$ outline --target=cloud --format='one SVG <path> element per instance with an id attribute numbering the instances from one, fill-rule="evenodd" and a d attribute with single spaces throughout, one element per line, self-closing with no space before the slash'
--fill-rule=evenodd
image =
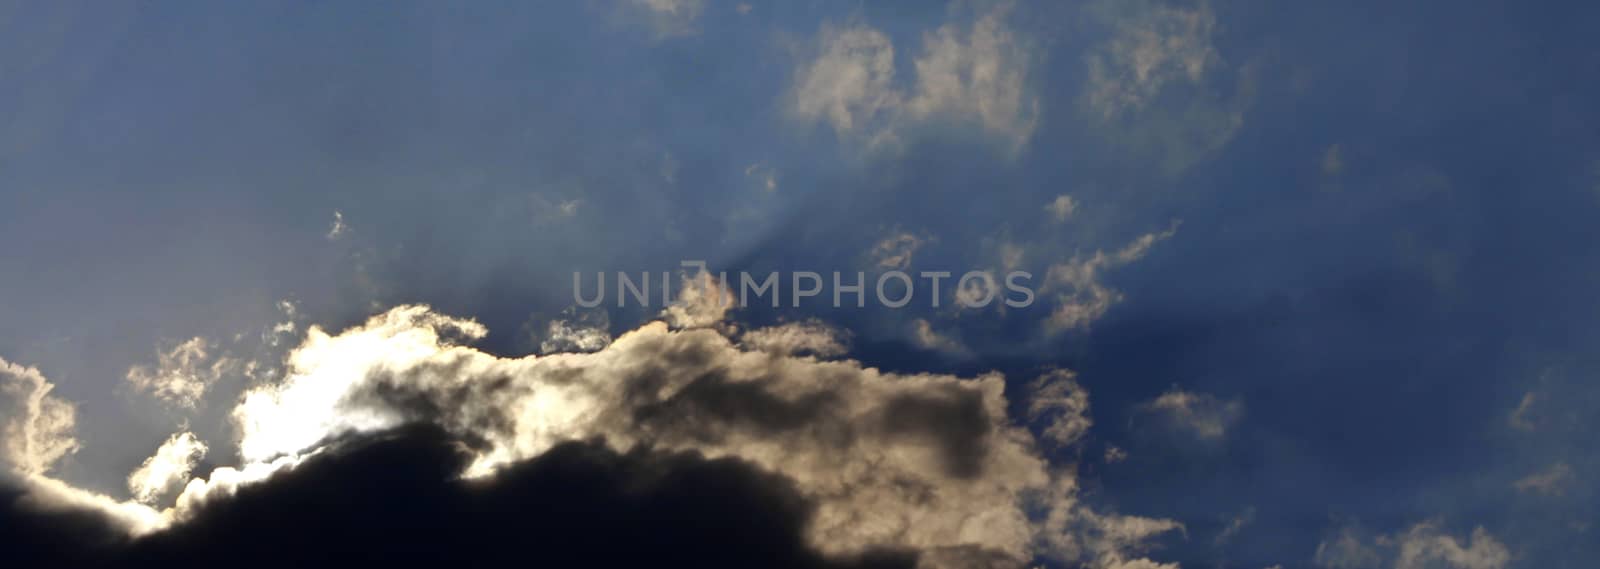
<path id="1" fill-rule="evenodd" d="M 1055 306 L 1046 322 L 1046 329 L 1052 332 L 1084 328 L 1105 314 L 1111 306 L 1122 300 L 1122 293 L 1104 284 L 1101 280 L 1103 271 L 1128 264 L 1141 259 L 1154 244 L 1175 235 L 1178 226 L 1176 222 L 1167 231 L 1143 235 L 1123 247 L 1109 254 L 1102 250 L 1097 250 L 1090 256 L 1075 255 L 1068 261 L 1051 265 L 1046 276 L 1040 293 L 1054 293 Z"/>
<path id="2" fill-rule="evenodd" d="M 479 480 L 461 480 L 455 475 L 470 458 L 457 438 L 423 425 L 338 442 L 325 452 L 229 498 L 198 508 L 184 524 L 132 541 L 123 540 L 117 526 L 90 510 L 38 511 L 0 490 L 0 543 L 7 543 L 6 561 L 28 567 L 181 567 L 321 567 L 447 565 L 453 566 L 676 567 L 913 568 L 915 551 L 872 551 L 859 556 L 824 556 L 808 544 L 803 531 L 814 511 L 789 480 L 733 458 L 710 458 L 694 452 L 618 451 L 596 441 L 563 442 L 536 458 Z"/>
<path id="3" fill-rule="evenodd" d="M 540 344 L 540 352 L 546 354 L 561 352 L 592 352 L 600 350 L 611 343 L 613 339 L 609 331 L 610 322 L 608 313 L 603 310 L 585 311 L 581 313 L 570 308 L 562 313 L 564 317 L 551 320 L 547 323 L 544 337 Z"/>
<path id="4" fill-rule="evenodd" d="M 335 210 L 333 221 L 328 231 L 325 236 L 330 241 L 340 239 L 349 229 L 345 222 L 344 217 L 341 211 Z"/>
<path id="5" fill-rule="evenodd" d="M 1069 370 L 1056 370 L 1039 377 L 1029 386 L 1033 393 L 1028 408 L 1029 421 L 1044 421 L 1046 426 L 1039 432 L 1042 439 L 1058 447 L 1066 446 L 1077 442 L 1094 425 L 1088 414 L 1089 409 L 1088 392 L 1076 382 L 1076 374 Z"/>
<path id="6" fill-rule="evenodd" d="M 733 308 L 735 301 L 732 291 L 722 279 L 713 275 L 709 272 L 701 270 L 692 275 L 686 274 L 681 277 L 681 283 L 677 299 L 661 312 L 661 316 L 667 323 L 676 328 L 701 328 L 719 325 L 723 322 L 729 310 Z"/>
<path id="7" fill-rule="evenodd" d="M 541 193 L 532 193 L 529 198 L 534 224 L 544 225 L 576 217 L 584 203 L 581 198 L 564 199 L 557 197 L 551 197 Z"/>
<path id="8" fill-rule="evenodd" d="M 826 121 L 840 138 L 863 140 L 872 146 L 898 141 L 904 129 L 940 121 L 970 122 L 1007 143 L 1014 150 L 1026 144 L 1037 123 L 1040 102 L 1027 89 L 1027 72 L 1030 62 L 1024 41 L 1004 23 L 1010 7 L 1001 5 L 976 19 L 969 29 L 949 23 L 924 34 L 920 53 L 913 58 L 914 81 L 908 89 L 895 83 L 895 47 L 887 34 L 861 23 L 842 28 L 825 24 L 818 32 L 814 57 L 797 69 L 790 97 L 793 113 L 804 121 Z"/>
<path id="9" fill-rule="evenodd" d="M 122 535 L 147 533 L 163 526 L 165 522 L 158 512 L 141 504 L 117 501 L 109 497 L 77 488 L 49 476 L 55 464 L 81 447 L 75 434 L 76 412 L 71 404 L 50 394 L 54 387 L 37 369 L 22 367 L 0 358 L 0 394 L 5 402 L 4 446 L 7 471 L 0 474 L 0 498 L 10 502 L 7 506 L 82 521 L 73 511 L 88 511 L 117 525 Z M 6 491 L 11 484 L 17 486 L 16 491 Z"/>
<path id="10" fill-rule="evenodd" d="M 7 420 L 4 426 L 5 446 L 5 458 L 14 470 L 25 476 L 45 475 L 62 458 L 77 451 L 81 447 L 75 437 L 76 410 L 70 403 L 49 395 L 54 387 L 37 369 L 28 368 L 0 359 L 0 393 L 6 400 Z"/>
<path id="11" fill-rule="evenodd" d="M 1243 415 L 1243 404 L 1235 400 L 1223 400 L 1209 394 L 1188 392 L 1175 387 L 1151 401 L 1141 405 L 1141 409 L 1161 419 L 1169 426 L 1203 440 L 1214 441 L 1222 439 L 1230 427 Z"/>
<path id="12" fill-rule="evenodd" d="M 1559 497 L 1564 495 L 1567 488 L 1577 481 L 1574 470 L 1566 462 L 1557 462 L 1545 470 L 1531 474 L 1513 483 L 1513 487 L 1520 492 Z"/>
<path id="13" fill-rule="evenodd" d="M 1138 14 L 1118 21 L 1115 37 L 1088 58 L 1089 86 L 1086 96 L 1090 106 L 1107 119 L 1142 109 L 1168 84 L 1181 81 L 1199 82 L 1209 67 L 1218 63 L 1218 56 L 1210 41 L 1217 20 L 1207 3 L 1202 2 L 1196 7 L 1188 8 L 1167 4 L 1151 5 L 1143 10 L 1133 8 Z"/>
<path id="14" fill-rule="evenodd" d="M 618 451 L 642 445 L 665 452 L 698 452 L 710 458 L 732 457 L 788 478 L 817 511 L 807 530 L 807 542 L 829 555 L 853 555 L 881 548 L 918 550 L 930 566 L 957 566 L 974 556 L 1022 562 L 1035 556 L 1093 560 L 1129 559 L 1141 539 L 1176 527 L 1172 522 L 1103 514 L 1076 503 L 1072 475 L 1037 455 L 1032 436 L 1007 419 L 1003 377 L 993 373 L 968 380 L 951 376 L 886 374 L 851 361 L 828 361 L 741 349 L 715 328 L 673 329 L 656 322 L 628 333 L 596 353 L 500 358 L 465 346 L 488 332 L 475 322 L 447 317 L 417 305 L 398 308 L 335 336 L 314 327 L 292 355 L 286 379 L 248 392 L 234 414 L 241 433 L 240 454 L 252 464 L 303 456 L 331 440 L 418 422 L 436 424 L 469 443 L 465 474 L 481 479 L 540 456 L 565 441 L 599 439 Z M 208 503 L 230 493 L 207 490 L 211 482 L 194 481 L 186 494 L 205 492 Z M 1077 537 L 1054 535 L 1069 526 Z"/>
<path id="15" fill-rule="evenodd" d="M 196 465 L 207 453 L 208 447 L 190 432 L 182 432 L 173 435 L 159 447 L 155 454 L 146 459 L 128 478 L 128 487 L 135 500 L 148 504 L 156 504 L 169 495 L 183 488 L 190 479 L 190 473 Z"/>
<path id="16" fill-rule="evenodd" d="M 1515 429 L 1527 432 L 1535 431 L 1537 427 L 1534 415 L 1534 409 L 1540 398 L 1540 394 L 1536 392 L 1526 392 L 1508 419 L 1508 424 Z"/>
<path id="17" fill-rule="evenodd" d="M 135 391 L 147 394 L 173 406 L 190 409 L 196 408 L 203 400 L 206 391 L 237 363 L 234 359 L 210 354 L 211 346 L 205 338 L 195 337 L 176 345 L 164 352 L 158 352 L 158 364 L 153 368 L 146 366 L 135 366 L 129 369 L 125 378 Z"/>
<path id="18" fill-rule="evenodd" d="M 1028 55 L 1016 33 L 1003 23 L 1010 6 L 1003 4 L 978 19 L 966 34 L 950 23 L 924 35 L 922 54 L 915 59 L 916 88 L 907 105 L 912 116 L 923 119 L 942 114 L 958 117 L 975 118 L 983 128 L 1019 146 L 1029 140 L 1037 122 L 1040 103 L 1026 89 Z"/>
<path id="19" fill-rule="evenodd" d="M 829 326 L 818 320 L 813 319 L 797 322 L 792 322 L 746 331 L 740 337 L 740 345 L 745 349 L 753 351 L 761 351 L 784 356 L 802 355 L 807 354 L 825 358 L 842 355 L 846 352 L 845 339 L 848 333 Z"/>
<path id="20" fill-rule="evenodd" d="M 1398 538 L 1399 554 L 1394 564 L 1395 569 L 1425 569 L 1431 567 L 1447 567 L 1453 569 L 1502 569 L 1508 565 L 1510 558 L 1509 550 L 1481 527 L 1475 528 L 1471 534 L 1469 544 L 1465 546 L 1454 537 L 1442 533 L 1432 524 L 1417 524 Z"/>
<path id="21" fill-rule="evenodd" d="M 1247 507 L 1243 512 L 1236 516 L 1232 517 L 1214 539 L 1213 543 L 1219 546 L 1226 544 L 1234 538 L 1247 526 L 1254 522 L 1256 511 L 1254 507 Z"/>
<path id="22" fill-rule="evenodd" d="M 698 20 L 704 10 L 705 0 L 625 0 L 625 4 L 631 8 L 633 13 L 637 14 L 652 31 L 657 40 L 699 34 Z"/>
<path id="23" fill-rule="evenodd" d="M 1064 222 L 1073 215 L 1077 208 L 1077 202 L 1069 195 L 1065 194 L 1061 194 L 1046 205 L 1045 210 L 1050 213 L 1052 219 L 1059 223 Z"/>
<path id="24" fill-rule="evenodd" d="M 909 232 L 895 231 L 873 245 L 867 252 L 868 259 L 873 268 L 884 271 L 895 270 L 903 271 L 909 269 L 912 263 L 915 253 L 931 240 Z"/>
<path id="25" fill-rule="evenodd" d="M 1101 128 L 1095 130 L 1113 151 L 1129 153 L 1168 176 L 1176 175 L 1225 146 L 1242 126 L 1245 112 L 1254 98 L 1258 61 L 1253 61 L 1234 69 L 1223 64 L 1214 45 L 1218 22 L 1209 2 L 1179 3 L 1138 0 L 1110 0 L 1089 4 L 1087 19 L 1105 26 L 1111 38 L 1092 50 L 1086 58 L 1087 72 L 1080 101 L 1082 111 Z"/>
<path id="26" fill-rule="evenodd" d="M 963 357 L 971 354 L 970 350 L 959 340 L 936 330 L 928 320 L 918 317 L 911 322 L 911 339 L 914 345 L 925 350 L 941 352 L 953 356 Z"/>
<path id="27" fill-rule="evenodd" d="M 1358 528 L 1344 528 L 1336 538 L 1321 542 L 1316 551 L 1314 560 L 1319 566 L 1331 569 L 1366 569 L 1387 566 L 1397 569 L 1503 569 L 1510 563 L 1510 550 L 1481 527 L 1474 528 L 1466 545 L 1455 537 L 1444 533 L 1434 522 L 1422 522 L 1414 525 L 1405 531 L 1395 535 L 1380 535 L 1373 538 L 1364 537 Z"/>
<path id="28" fill-rule="evenodd" d="M 825 24 L 819 32 L 816 42 L 820 49 L 814 60 L 797 70 L 793 92 L 793 112 L 803 119 L 827 121 L 841 138 L 856 131 L 882 128 L 881 122 L 899 106 L 901 97 L 892 84 L 894 69 L 894 49 L 888 37 L 878 30 L 862 25 L 840 28 Z"/>

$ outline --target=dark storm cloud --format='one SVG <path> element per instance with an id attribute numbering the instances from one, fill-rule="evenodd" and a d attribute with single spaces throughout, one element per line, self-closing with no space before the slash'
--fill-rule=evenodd
<path id="1" fill-rule="evenodd" d="M 453 439 L 436 429 L 412 427 L 343 441 L 323 455 L 200 509 L 191 520 L 163 532 L 129 541 L 107 521 L 90 511 L 36 511 L 23 504 L 15 493 L 0 494 L 0 548 L 8 565 L 16 567 L 190 567 L 506 566 L 637 567 L 910 568 L 916 563 L 914 552 L 882 552 L 851 559 L 827 559 L 807 546 L 803 533 L 813 509 L 788 480 L 734 459 L 707 459 L 695 453 L 669 453 L 638 449 L 620 454 L 597 442 L 562 443 L 538 458 L 483 479 L 461 480 L 456 476 L 468 458 Z"/>

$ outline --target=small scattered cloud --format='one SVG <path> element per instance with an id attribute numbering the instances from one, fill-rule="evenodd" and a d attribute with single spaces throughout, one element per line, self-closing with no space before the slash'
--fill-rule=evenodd
<path id="1" fill-rule="evenodd" d="M 1135 13 L 1117 20 L 1116 36 L 1088 58 L 1089 72 L 1088 104 L 1106 119 L 1144 108 L 1169 84 L 1182 81 L 1198 83 L 1209 67 L 1220 62 L 1211 40 L 1216 23 L 1214 14 L 1205 2 L 1194 7 L 1136 2 L 1128 9 Z"/>
<path id="2" fill-rule="evenodd" d="M 719 326 L 725 319 L 728 311 L 733 308 L 735 299 L 732 292 L 725 283 L 708 271 L 699 271 L 693 274 L 682 275 L 678 298 L 659 314 L 674 328 L 701 328 Z"/>
<path id="3" fill-rule="evenodd" d="M 747 166 L 744 173 L 747 178 L 755 182 L 759 188 L 767 192 L 774 192 L 779 188 L 777 171 L 773 168 L 762 162 L 758 162 Z"/>
<path id="4" fill-rule="evenodd" d="M 1559 497 L 1565 495 L 1567 489 L 1577 482 L 1575 471 L 1566 462 L 1562 461 L 1554 464 L 1542 471 L 1531 474 L 1513 483 L 1513 487 L 1520 492 L 1537 494 L 1542 496 Z"/>
<path id="5" fill-rule="evenodd" d="M 1003 22 L 1009 14 L 1009 4 L 1003 4 L 979 18 L 968 31 L 949 24 L 923 36 L 923 53 L 914 61 L 917 80 L 914 93 L 907 103 L 911 115 L 921 120 L 940 115 L 975 119 L 982 128 L 1007 140 L 1019 148 L 1031 137 L 1039 116 L 1039 101 L 1027 90 L 1027 71 L 1030 59 L 1022 39 Z"/>
<path id="6" fill-rule="evenodd" d="M 1142 410 L 1165 421 L 1167 425 L 1202 440 L 1215 441 L 1223 439 L 1232 425 L 1240 419 L 1244 411 L 1242 401 L 1221 399 L 1211 394 L 1184 391 L 1176 386 L 1155 399 L 1140 406 Z"/>
<path id="7" fill-rule="evenodd" d="M 920 236 L 906 231 L 894 231 L 873 245 L 867 252 L 867 258 L 872 267 L 882 271 L 897 270 L 903 271 L 910 268 L 916 252 L 931 241 L 931 238 Z"/>
<path id="8" fill-rule="evenodd" d="M 1094 424 L 1089 414 L 1088 392 L 1076 382 L 1076 374 L 1069 370 L 1054 370 L 1039 377 L 1028 386 L 1031 394 L 1028 400 L 1028 417 L 1030 421 L 1044 425 L 1040 432 L 1041 439 L 1057 447 L 1068 446 L 1080 440 Z"/>
<path id="9" fill-rule="evenodd" d="M 1514 429 L 1526 432 L 1531 432 L 1537 429 L 1535 414 L 1535 408 L 1541 398 L 1540 393 L 1529 391 L 1523 396 L 1508 418 L 1508 424 Z"/>
<path id="10" fill-rule="evenodd" d="M 819 32 L 816 42 L 819 48 L 815 58 L 797 71 L 792 95 L 794 112 L 803 119 L 826 121 L 841 138 L 861 130 L 881 130 L 886 119 L 900 104 L 900 94 L 893 86 L 894 64 L 894 47 L 886 34 L 862 24 L 842 28 L 825 24 Z"/>
<path id="11" fill-rule="evenodd" d="M 553 198 L 540 193 L 535 193 L 530 196 L 530 206 L 534 223 L 540 225 L 573 218 L 578 215 L 584 201 L 580 198 Z"/>
<path id="12" fill-rule="evenodd" d="M 1040 292 L 1053 294 L 1055 306 L 1046 322 L 1047 329 L 1051 332 L 1085 328 L 1106 313 L 1110 307 L 1123 299 L 1122 293 L 1103 283 L 1102 276 L 1105 270 L 1125 265 L 1141 259 L 1155 244 L 1176 234 L 1178 224 L 1174 223 L 1167 231 L 1143 235 L 1123 247 L 1110 253 L 1100 250 L 1088 256 L 1075 255 L 1068 261 L 1051 265 Z"/>
<path id="13" fill-rule="evenodd" d="M 810 319 L 804 321 L 784 323 L 779 325 L 749 330 L 743 333 L 739 339 L 741 346 L 752 351 L 760 351 L 785 356 L 811 355 L 824 358 L 842 355 L 848 351 L 845 344 L 848 337 L 848 332 L 834 328 L 818 320 Z"/>
<path id="14" fill-rule="evenodd" d="M 926 319 L 919 318 L 911 321 L 911 339 L 914 345 L 925 350 L 935 351 L 954 356 L 967 356 L 971 351 L 959 340 L 934 329 L 932 324 Z"/>
<path id="15" fill-rule="evenodd" d="M 1067 194 L 1060 194 L 1044 207 L 1053 220 L 1059 223 L 1065 222 L 1077 211 L 1078 205 L 1075 199 L 1071 196 Z"/>
<path id="16" fill-rule="evenodd" d="M 214 346 L 204 338 L 194 337 L 157 354 L 157 363 L 154 367 L 141 365 L 131 367 L 125 376 L 125 380 L 136 392 L 145 393 L 168 404 L 181 408 L 194 409 L 202 402 L 209 388 L 238 363 L 235 359 L 214 353 Z"/>
<path id="17" fill-rule="evenodd" d="M 330 241 L 339 239 L 349 231 L 349 228 L 345 221 L 344 217 L 341 211 L 335 209 L 332 223 L 328 231 L 325 236 Z"/>
<path id="18" fill-rule="evenodd" d="M 1233 540 L 1246 527 L 1255 521 L 1256 509 L 1252 506 L 1247 508 L 1239 514 L 1228 519 L 1223 528 L 1214 539 L 1213 543 L 1218 546 L 1222 546 Z"/>
<path id="19" fill-rule="evenodd" d="M 1080 107 L 1089 118 L 1103 126 L 1097 131 L 1106 141 L 1109 148 L 1138 155 L 1165 175 L 1174 176 L 1213 154 L 1227 144 L 1239 130 L 1256 91 L 1257 61 L 1233 68 L 1224 65 L 1214 45 L 1218 22 L 1209 2 L 1178 3 L 1143 0 L 1104 0 L 1089 4 L 1088 18 L 1107 27 L 1111 38 L 1091 51 L 1086 60 L 1088 69 Z M 1225 84 L 1217 78 L 1232 79 Z"/>
<path id="20" fill-rule="evenodd" d="M 1503 569 L 1509 565 L 1511 558 L 1510 550 L 1482 527 L 1476 527 L 1465 541 L 1443 532 L 1435 522 L 1423 522 L 1395 535 L 1370 536 L 1357 527 L 1348 527 L 1341 530 L 1337 536 L 1323 541 L 1317 548 L 1314 559 L 1316 564 L 1327 569 L 1369 569 L 1387 566 L 1396 569 Z"/>
<path id="21" fill-rule="evenodd" d="M 859 23 L 844 27 L 824 24 L 816 38 L 814 55 L 797 69 L 791 95 L 793 113 L 802 120 L 827 122 L 841 139 L 865 140 L 870 147 L 898 141 L 904 128 L 936 121 L 970 121 L 984 131 L 1009 142 L 1011 149 L 1021 148 L 1031 136 L 1037 122 L 1039 103 L 1026 86 L 1030 59 L 1024 42 L 1005 22 L 1010 8 L 1002 5 L 977 18 L 969 28 L 949 23 L 924 34 L 921 52 L 913 58 L 914 80 L 909 88 L 897 84 L 895 76 L 895 48 L 890 38 L 880 30 Z"/>
<path id="22" fill-rule="evenodd" d="M 1106 445 L 1103 459 L 1106 464 L 1115 464 L 1125 461 L 1128 457 L 1128 453 L 1123 449 L 1114 445 Z"/>

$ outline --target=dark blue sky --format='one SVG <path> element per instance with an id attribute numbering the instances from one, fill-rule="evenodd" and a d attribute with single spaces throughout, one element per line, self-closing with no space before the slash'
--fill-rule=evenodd
<path id="1" fill-rule="evenodd" d="M 1150 557 L 1191 567 L 1342 566 L 1331 545 L 1347 534 L 1394 562 L 1383 541 L 1429 523 L 1462 544 L 1480 526 L 1522 567 L 1589 567 L 1596 555 L 1600 308 L 1600 8 L 1581 2 L 1100 2 L 1052 3 L 802 3 L 734 5 L 710 0 L 689 13 L 658 13 L 636 4 L 230 3 L 5 3 L 0 17 L 0 357 L 40 368 L 79 409 L 83 448 L 66 467 L 66 477 L 109 493 L 171 429 L 176 417 L 125 388 L 127 370 L 194 336 L 241 355 L 273 352 L 257 336 L 282 318 L 277 302 L 293 301 L 298 321 L 338 329 L 398 303 L 421 302 L 489 326 L 485 349 L 514 356 L 536 351 L 545 322 L 570 306 L 573 271 L 664 271 L 696 258 L 728 271 L 870 270 L 875 243 L 909 233 L 914 271 L 1003 267 L 1008 250 L 1035 276 L 1176 228 L 1139 258 L 1103 267 L 1091 281 L 1119 298 L 1083 325 L 1051 329 L 1056 290 L 1026 311 L 747 309 L 733 316 L 746 324 L 815 317 L 853 333 L 851 357 L 888 370 L 973 373 L 999 369 L 1017 386 L 1051 366 L 1073 369 L 1091 397 L 1094 428 L 1079 448 L 1087 500 L 1117 511 L 1184 522 Z M 608 313 L 613 335 L 634 328 L 654 312 L 629 308 Z M 226 442 L 226 405 L 193 418 Z M 942 46 L 957 63 L 951 91 L 934 83 Z M 915 333 L 920 320 L 960 349 L 943 349 Z M 1065 194 L 1077 207 L 1061 219 L 1046 207 Z M 1161 407 L 1162 394 L 1187 394 L 1190 406 Z M 1127 452 L 1125 461 L 1104 461 L 1108 446 Z M 330 237 L 336 211 L 347 229 Z"/>

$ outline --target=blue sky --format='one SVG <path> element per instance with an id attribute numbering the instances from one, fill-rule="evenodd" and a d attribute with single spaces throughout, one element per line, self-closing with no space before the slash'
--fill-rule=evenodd
<path id="1" fill-rule="evenodd" d="M 340 331 L 394 306 L 417 302 L 488 327 L 478 349 L 507 358 L 536 353 L 572 312 L 572 273 L 668 271 L 693 258 L 725 271 L 882 271 L 886 250 L 904 254 L 909 271 L 1019 267 L 1036 275 L 1040 302 L 1024 310 L 745 307 L 726 317 L 743 328 L 816 319 L 848 337 L 848 358 L 889 372 L 975 375 L 1002 372 L 1015 422 L 1028 427 L 1026 386 L 1047 369 L 1070 369 L 1088 397 L 1093 426 L 1071 445 L 1040 451 L 1075 467 L 1082 500 L 1106 511 L 1178 522 L 1186 529 L 1149 537 L 1140 555 L 1186 567 L 1585 567 L 1596 555 L 1596 346 L 1600 339 L 1600 127 L 1596 9 L 1581 3 L 1357 2 L 1293 6 L 1270 2 L 855 3 L 595 2 L 560 5 L 509 3 L 140 4 L 18 3 L 0 6 L 0 358 L 40 370 L 76 408 L 81 449 L 58 467 L 62 479 L 109 495 L 182 422 L 214 448 L 207 461 L 230 465 L 230 400 L 272 376 L 218 366 L 205 406 L 177 411 L 132 384 L 129 368 L 204 370 L 220 359 L 274 363 L 299 342 L 307 324 Z M 658 315 L 633 307 L 584 315 L 613 338 Z M 194 366 L 160 356 L 197 337 L 208 347 Z"/>

